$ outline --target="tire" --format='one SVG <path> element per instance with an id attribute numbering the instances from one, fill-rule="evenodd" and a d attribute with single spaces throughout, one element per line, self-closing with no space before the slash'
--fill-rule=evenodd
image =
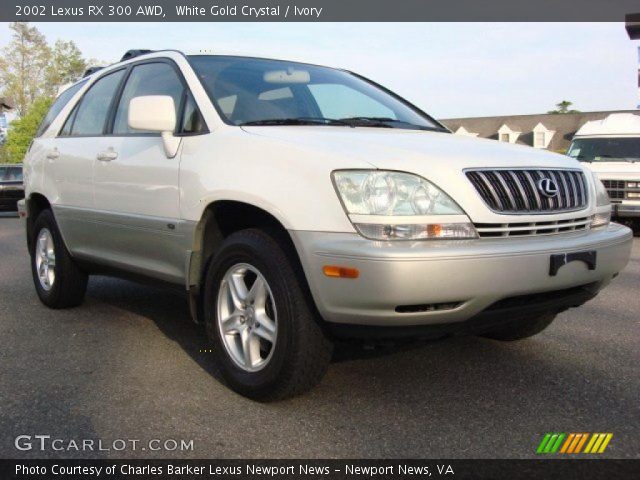
<path id="1" fill-rule="evenodd" d="M 326 372 L 332 356 L 333 346 L 320 327 L 297 259 L 283 240 L 278 241 L 278 236 L 254 228 L 231 234 L 223 243 L 206 272 L 204 299 L 204 315 L 207 334 L 213 345 L 222 376 L 233 390 L 251 399 L 266 401 L 281 399 L 301 394 L 318 384 Z M 244 309 L 236 309 L 237 300 L 243 298 Z M 254 288 L 261 280 L 267 287 Z"/>
<path id="2" fill-rule="evenodd" d="M 555 312 L 548 312 L 535 317 L 521 318 L 517 319 L 482 333 L 480 336 L 502 341 L 515 341 L 531 337 L 541 332 L 551 324 L 557 315 Z"/>
<path id="3" fill-rule="evenodd" d="M 34 223 L 30 254 L 32 275 L 36 291 L 42 303 L 51 308 L 56 309 L 68 308 L 78 306 L 83 302 L 87 287 L 88 275 L 78 267 L 70 255 L 64 243 L 51 210 L 42 210 Z M 41 267 L 54 275 L 46 275 L 47 280 L 42 280 L 39 271 Z M 47 251 L 47 255 L 41 254 L 43 248 Z M 45 262 L 42 257 L 48 258 Z M 42 267 L 42 262 L 47 264 Z"/>

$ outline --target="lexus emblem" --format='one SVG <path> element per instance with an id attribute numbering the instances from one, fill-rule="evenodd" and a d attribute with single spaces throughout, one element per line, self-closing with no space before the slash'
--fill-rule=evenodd
<path id="1" fill-rule="evenodd" d="M 558 194 L 558 186 L 554 181 L 549 178 L 541 178 L 537 183 L 537 187 L 540 193 L 549 198 L 554 197 Z"/>

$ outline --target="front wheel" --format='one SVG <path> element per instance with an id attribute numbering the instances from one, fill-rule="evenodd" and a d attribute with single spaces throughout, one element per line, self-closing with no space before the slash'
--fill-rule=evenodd
<path id="1" fill-rule="evenodd" d="M 548 312 L 536 316 L 516 319 L 487 331 L 482 333 L 481 336 L 497 340 L 506 341 L 515 341 L 531 337 L 541 332 L 551 324 L 557 315 L 555 312 Z"/>
<path id="2" fill-rule="evenodd" d="M 332 344 L 324 335 L 316 318 L 309 296 L 304 287 L 302 274 L 297 268 L 296 259 L 283 240 L 255 228 L 234 233 L 226 239 L 207 270 L 204 297 L 205 319 L 208 335 L 213 344 L 221 371 L 228 384 L 238 393 L 257 400 L 272 400 L 294 396 L 311 388 L 319 382 L 328 368 L 332 353 Z"/>
<path id="3" fill-rule="evenodd" d="M 40 300 L 48 307 L 57 309 L 77 306 L 84 300 L 88 279 L 87 274 L 77 266 L 65 246 L 54 217 L 50 210 L 43 210 L 35 220 L 31 245 L 31 266 L 34 285 Z"/>

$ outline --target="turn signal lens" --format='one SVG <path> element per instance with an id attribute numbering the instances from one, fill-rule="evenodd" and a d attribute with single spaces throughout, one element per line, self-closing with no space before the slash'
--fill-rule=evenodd
<path id="1" fill-rule="evenodd" d="M 329 277 L 355 279 L 359 277 L 359 271 L 354 268 L 340 266 L 326 265 L 323 268 L 324 274 Z"/>
<path id="2" fill-rule="evenodd" d="M 462 239 L 477 238 L 477 234 L 474 227 L 471 223 L 452 223 L 430 224 L 372 224 L 356 223 L 355 226 L 358 232 L 366 238 L 377 240 L 410 240 L 433 239 Z"/>
<path id="3" fill-rule="evenodd" d="M 609 211 L 601 212 L 595 214 L 591 224 L 591 228 L 595 228 L 602 227 L 609 225 L 611 218 L 611 214 L 610 209 Z"/>

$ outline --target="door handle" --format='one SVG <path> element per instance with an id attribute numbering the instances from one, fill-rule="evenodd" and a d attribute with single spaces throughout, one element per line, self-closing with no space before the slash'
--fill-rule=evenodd
<path id="1" fill-rule="evenodd" d="M 46 158 L 50 160 L 54 160 L 58 158 L 59 158 L 60 154 L 58 150 L 57 149 L 53 149 L 55 150 L 50 151 L 46 154 Z"/>
<path id="2" fill-rule="evenodd" d="M 116 151 L 111 150 L 107 150 L 107 151 L 99 153 L 97 156 L 97 160 L 102 161 L 111 161 L 117 158 L 118 155 Z"/>

